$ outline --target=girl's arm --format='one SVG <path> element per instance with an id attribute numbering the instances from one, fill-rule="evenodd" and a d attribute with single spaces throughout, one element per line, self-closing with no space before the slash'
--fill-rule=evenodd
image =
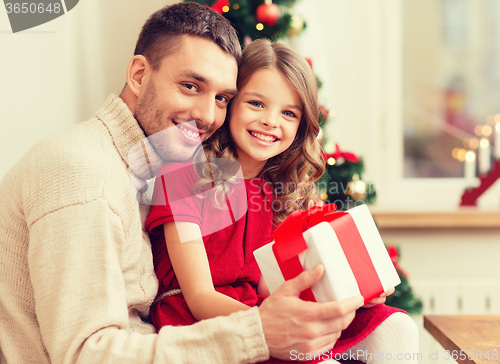
<path id="1" fill-rule="evenodd" d="M 168 252 L 172 265 L 181 288 L 182 293 L 192 314 L 197 320 L 201 320 L 221 316 L 225 316 L 237 311 L 246 310 L 250 307 L 227 296 L 218 292 L 214 288 L 210 268 L 200 229 L 197 224 L 186 222 L 171 222 L 164 224 L 164 233 Z M 183 237 L 183 241 L 187 239 L 190 241 L 181 242 L 179 235 Z"/>

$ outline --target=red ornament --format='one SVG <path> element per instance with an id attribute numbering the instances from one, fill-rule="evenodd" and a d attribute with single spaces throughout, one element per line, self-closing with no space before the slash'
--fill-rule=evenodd
<path id="1" fill-rule="evenodd" d="M 220 14 L 223 14 L 223 9 L 225 6 L 229 7 L 229 0 L 217 0 L 210 8 L 216 11 Z"/>
<path id="2" fill-rule="evenodd" d="M 256 15 L 257 21 L 261 23 L 266 26 L 274 26 L 280 17 L 280 13 L 279 9 L 275 4 L 271 3 L 267 4 L 259 5 L 256 11 Z"/>
<path id="3" fill-rule="evenodd" d="M 312 61 L 312 59 L 310 58 L 306 58 L 306 60 L 310 66 L 312 68 L 313 68 Z"/>
<path id="4" fill-rule="evenodd" d="M 329 114 L 328 110 L 322 105 L 320 105 L 320 120 L 321 122 L 325 122 L 328 118 Z"/>
<path id="5" fill-rule="evenodd" d="M 388 253 L 391 259 L 394 263 L 397 263 L 399 259 L 399 252 L 396 246 L 395 246 L 391 244 L 387 246 Z"/>

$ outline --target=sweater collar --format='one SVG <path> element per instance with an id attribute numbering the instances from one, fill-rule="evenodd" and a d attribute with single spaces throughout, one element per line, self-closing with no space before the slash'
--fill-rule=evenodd
<path id="1" fill-rule="evenodd" d="M 96 115 L 107 127 L 122 159 L 133 174 L 141 179 L 146 180 L 153 178 L 163 163 L 163 161 L 153 148 L 128 107 L 122 99 L 115 94 L 111 94 Z"/>

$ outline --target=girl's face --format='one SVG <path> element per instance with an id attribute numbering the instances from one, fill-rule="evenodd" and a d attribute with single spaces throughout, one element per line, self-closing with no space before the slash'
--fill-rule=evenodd
<path id="1" fill-rule="evenodd" d="M 268 160 L 289 148 L 293 141 L 299 126 L 302 114 L 302 103 L 298 94 L 285 78 L 277 70 L 270 68 L 262 68 L 253 74 L 244 87 L 240 89 L 231 106 L 230 123 L 229 127 L 231 135 L 235 143 L 238 155 L 238 160 L 242 166 L 243 172 L 247 179 L 258 175 Z"/>

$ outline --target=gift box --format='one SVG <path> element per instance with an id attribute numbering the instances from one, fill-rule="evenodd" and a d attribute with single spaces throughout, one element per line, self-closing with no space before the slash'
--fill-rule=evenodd
<path id="1" fill-rule="evenodd" d="M 316 207 L 306 211 L 295 211 L 282 223 L 271 237 L 271 242 L 254 251 L 255 257 L 271 293 L 287 280 L 321 263 L 325 266 L 325 274 L 312 288 L 303 292 L 301 298 L 312 301 L 323 302 L 342 300 L 359 294 L 368 302 L 401 282 L 378 231 L 367 206 L 363 205 L 344 211 L 334 211 L 335 205 L 327 205 L 320 208 Z"/>

